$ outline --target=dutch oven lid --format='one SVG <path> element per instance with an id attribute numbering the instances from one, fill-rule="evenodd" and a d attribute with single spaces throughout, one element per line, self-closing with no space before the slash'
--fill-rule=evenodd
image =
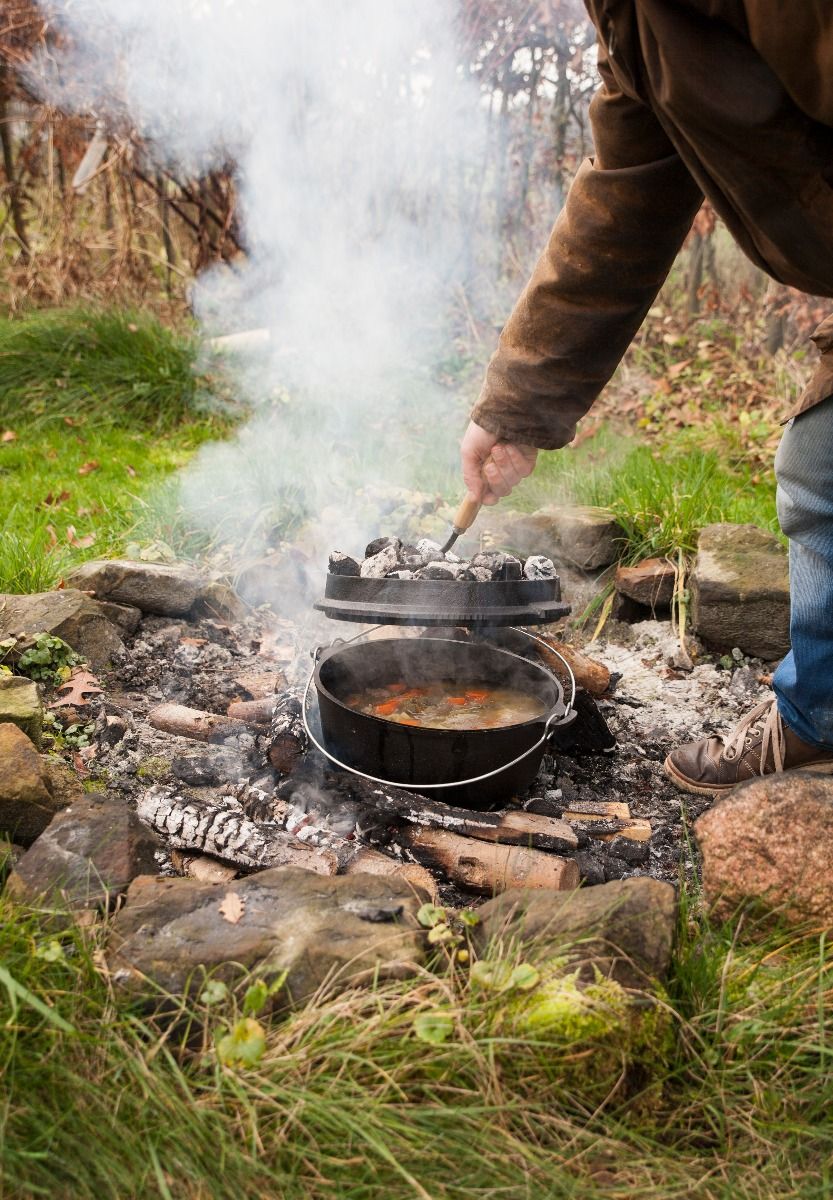
<path id="1" fill-rule="evenodd" d="M 475 582 L 448 580 L 422 580 L 378 579 L 327 574 L 324 598 L 313 606 L 331 619 L 376 624 L 436 626 L 497 626 L 542 624 L 554 621 L 571 613 L 571 606 L 561 601 L 560 579 Z"/>

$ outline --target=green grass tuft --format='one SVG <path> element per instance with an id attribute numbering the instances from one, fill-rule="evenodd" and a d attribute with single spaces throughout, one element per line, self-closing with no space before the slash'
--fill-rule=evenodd
<path id="1" fill-rule="evenodd" d="M 123 428 L 169 428 L 187 418 L 203 414 L 210 396 L 196 368 L 198 343 L 194 336 L 168 329 L 150 314 L 120 310 L 69 309 L 31 314 L 24 319 L 0 319 L 0 422 L 12 426 L 21 421 L 46 425 L 87 416 Z"/>
<path id="2" fill-rule="evenodd" d="M 534 1200 L 541 1197 L 743 1200 L 820 1200 L 830 1192 L 833 1155 L 833 957 L 820 932 L 710 925 L 685 896 L 666 1013 L 673 1034 L 657 1040 L 651 1060 L 632 1077 L 588 1040 L 566 1039 L 551 1025 L 535 1033 L 514 1019 L 507 997 L 445 970 L 312 1001 L 283 1019 L 260 1018 L 265 1039 L 245 1066 L 222 1066 L 215 1047 L 242 1016 L 233 999 L 210 996 L 183 1014 L 182 1028 L 164 1035 L 134 1009 L 120 1006 L 97 967 L 102 930 L 48 932 L 34 914 L 2 902 L 0 948 L 11 991 L 0 978 L 0 1156 L 5 1195 L 81 1200 L 142 1200 L 169 1195 L 180 1200 L 224 1200 L 231 1195 L 280 1195 L 283 1200 Z M 444 1037 L 427 1046 L 417 1032 L 439 1014 Z"/>
<path id="3" fill-rule="evenodd" d="M 196 372 L 197 344 L 194 338 L 167 329 L 152 317 L 117 310 L 101 313 L 75 309 L 0 322 L 0 485 L 4 501 L 0 527 L 0 592 L 38 592 L 52 587 L 71 566 L 87 558 L 122 554 L 129 542 L 163 542 L 184 556 L 198 552 L 207 539 L 192 533 L 172 497 L 169 480 L 200 445 L 227 433 L 235 413 L 219 396 L 223 384 L 200 377 Z"/>
<path id="4" fill-rule="evenodd" d="M 626 532 L 621 554 L 628 562 L 651 556 L 687 554 L 695 550 L 699 530 L 711 522 L 753 523 L 777 533 L 774 480 L 771 475 L 761 477 L 739 464 L 732 465 L 714 450 L 701 450 L 684 437 L 671 440 L 663 450 L 632 444 L 631 439 L 617 438 L 611 431 L 604 431 L 593 440 L 574 449 L 543 453 L 535 474 L 513 494 L 512 506 L 528 511 L 560 503 L 596 505 L 611 509 Z"/>

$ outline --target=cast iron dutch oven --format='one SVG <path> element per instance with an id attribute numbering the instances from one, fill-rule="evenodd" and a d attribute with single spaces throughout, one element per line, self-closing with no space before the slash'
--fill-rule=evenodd
<path id="1" fill-rule="evenodd" d="M 343 765 L 380 780 L 420 790 L 420 784 L 431 788 L 431 794 L 461 806 L 483 809 L 524 792 L 536 777 L 552 729 L 573 718 L 560 683 L 545 667 L 495 646 L 444 639 L 419 639 L 386 639 L 333 645 L 319 652 L 314 672 L 325 752 Z M 411 687 L 438 680 L 450 680 L 462 686 L 476 682 L 519 688 L 540 698 L 546 708 L 543 717 L 506 727 L 464 731 L 405 726 L 350 709 L 343 699 L 367 687 L 376 687 L 404 679 Z M 474 781 L 502 767 L 507 767 L 487 779 Z"/>

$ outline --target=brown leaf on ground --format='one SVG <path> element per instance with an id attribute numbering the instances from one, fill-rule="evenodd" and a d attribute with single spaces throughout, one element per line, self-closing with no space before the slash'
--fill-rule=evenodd
<path id="1" fill-rule="evenodd" d="M 0 436 L 0 442 L 5 443 L 10 443 L 16 440 L 18 435 L 13 430 L 5 430 Z"/>
<path id="2" fill-rule="evenodd" d="M 49 540 L 49 549 L 52 550 L 58 545 L 58 538 L 54 526 L 48 523 L 45 527 Z"/>
<path id="3" fill-rule="evenodd" d="M 137 477 L 138 473 L 135 468 L 128 464 L 126 464 L 126 469 L 128 476 L 132 478 Z"/>
<path id="4" fill-rule="evenodd" d="M 91 460 L 81 465 L 78 469 L 78 476 L 86 476 L 101 468 L 100 467 L 100 463 L 96 460 Z"/>
<path id="5" fill-rule="evenodd" d="M 90 672 L 84 669 L 74 669 L 69 680 L 56 690 L 56 699 L 50 704 L 48 708 L 56 708 L 68 705 L 85 706 L 89 704 L 93 696 L 103 694 L 103 690 L 95 676 Z"/>
<path id="6" fill-rule="evenodd" d="M 245 903 L 242 897 L 237 893 L 229 891 L 225 894 L 224 898 L 219 907 L 220 914 L 228 923 L 237 924 L 241 919 L 245 910 Z"/>
<path id="7" fill-rule="evenodd" d="M 71 497 L 71 493 L 67 490 L 63 490 L 59 493 L 49 492 L 38 507 L 59 507 L 65 503 Z"/>

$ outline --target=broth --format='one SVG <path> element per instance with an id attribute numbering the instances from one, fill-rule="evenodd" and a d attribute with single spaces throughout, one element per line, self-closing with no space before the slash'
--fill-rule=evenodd
<path id="1" fill-rule="evenodd" d="M 541 699 L 517 688 L 501 687 L 479 682 L 457 683 L 450 679 L 412 687 L 403 682 L 380 687 L 366 688 L 345 698 L 344 703 L 356 711 L 407 726 L 451 730 L 470 730 L 507 727 L 543 717 L 548 708 Z"/>

